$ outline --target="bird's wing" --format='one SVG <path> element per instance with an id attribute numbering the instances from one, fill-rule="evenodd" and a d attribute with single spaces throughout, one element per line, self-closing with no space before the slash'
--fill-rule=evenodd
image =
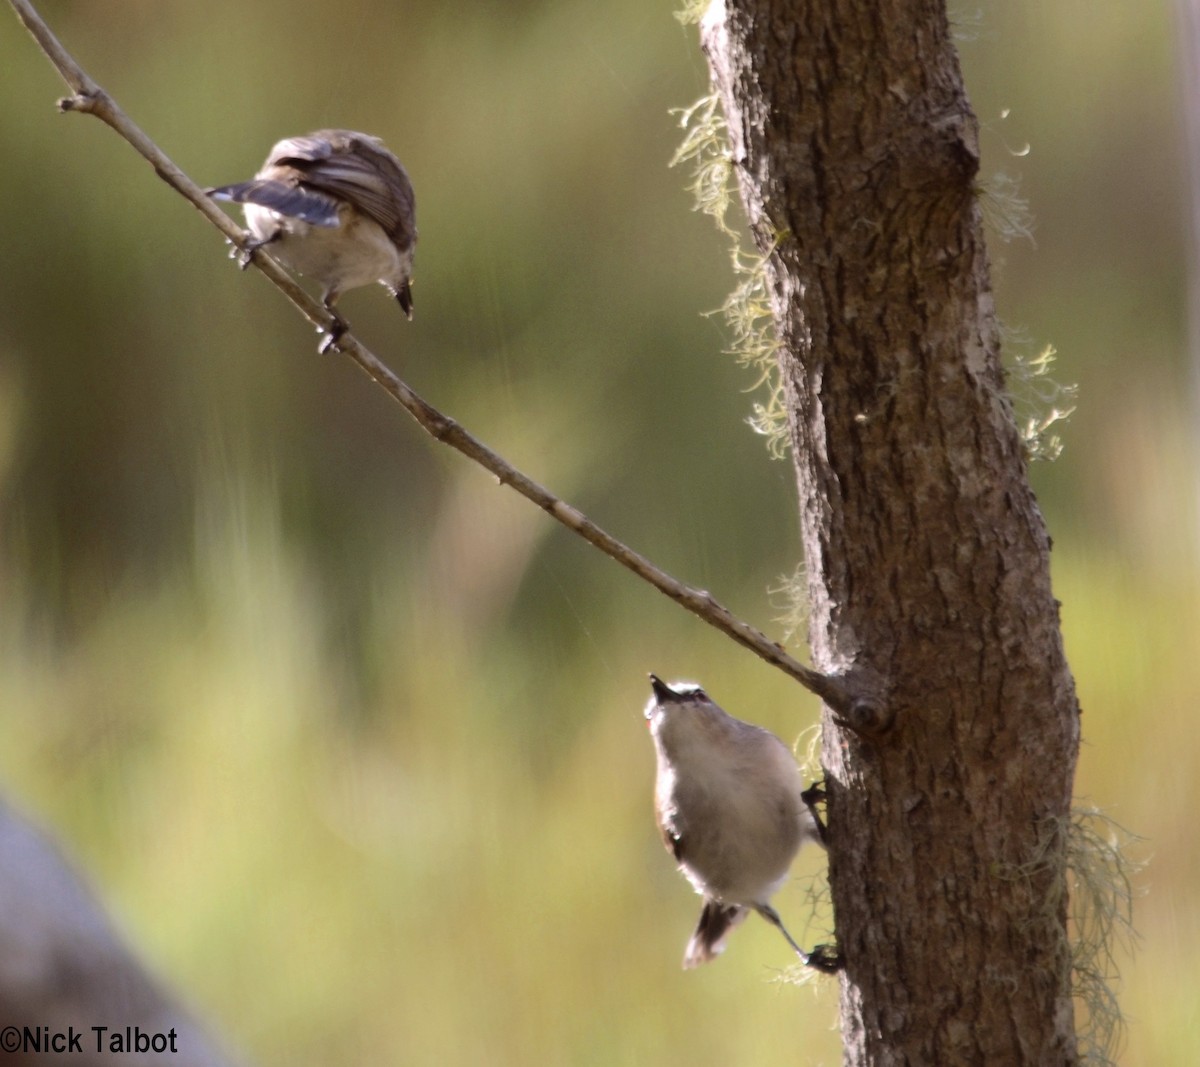
<path id="1" fill-rule="evenodd" d="M 685 849 L 684 844 L 684 825 L 682 817 L 674 805 L 664 805 L 660 810 L 659 826 L 664 845 L 672 854 L 677 862 L 683 862 Z"/>
<path id="2" fill-rule="evenodd" d="M 243 203 L 250 203 L 271 209 L 286 217 L 298 219 L 313 225 L 324 227 L 334 227 L 338 225 L 338 202 L 328 195 L 305 187 L 279 180 L 257 178 L 246 182 L 208 190 L 208 194 L 215 199 Z"/>
<path id="3" fill-rule="evenodd" d="M 276 144 L 263 170 L 264 176 L 274 168 L 295 168 L 304 186 L 348 201 L 378 223 L 399 247 L 409 247 L 416 239 L 414 194 L 407 174 L 396 158 L 373 138 L 338 131 L 290 138 Z"/>

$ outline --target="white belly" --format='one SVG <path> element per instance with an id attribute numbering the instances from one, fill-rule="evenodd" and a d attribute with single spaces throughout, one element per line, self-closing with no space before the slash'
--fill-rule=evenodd
<path id="1" fill-rule="evenodd" d="M 267 208 L 248 203 L 243 206 L 248 228 L 259 240 L 270 241 L 269 251 L 288 267 L 321 283 L 327 291 L 337 293 L 378 281 L 394 289 L 400 287 L 409 277 L 412 261 L 412 251 L 402 254 L 377 223 L 343 208 L 341 225 L 334 227 L 313 226 L 301 220 L 283 216 Z"/>

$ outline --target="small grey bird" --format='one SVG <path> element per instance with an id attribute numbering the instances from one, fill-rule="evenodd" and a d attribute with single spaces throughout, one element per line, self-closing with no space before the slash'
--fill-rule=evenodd
<path id="1" fill-rule="evenodd" d="M 336 320 L 320 351 L 333 347 L 347 326 L 334 309 L 343 291 L 378 281 L 386 287 L 411 321 L 413 305 L 411 287 L 414 250 L 417 236 L 413 187 L 403 166 L 378 138 L 354 131 L 330 129 L 280 141 L 272 149 L 260 171 L 249 181 L 206 190 L 213 199 L 242 203 L 247 227 L 256 239 L 244 252 L 240 263 L 245 268 L 254 250 L 267 245 L 283 264 L 323 285 L 322 302 Z"/>
<path id="2" fill-rule="evenodd" d="M 836 971 L 842 962 L 835 949 L 824 945 L 807 954 L 791 937 L 769 900 L 785 883 L 793 860 L 804 842 L 822 842 L 823 831 L 808 803 L 799 769 L 790 751 L 772 732 L 729 716 L 695 684 L 679 683 L 669 686 L 651 673 L 652 696 L 645 710 L 657 756 L 656 809 L 662 840 L 705 903 L 682 962 L 688 970 L 722 953 L 728 933 L 753 909 L 778 929 L 805 963 L 825 971 Z"/>

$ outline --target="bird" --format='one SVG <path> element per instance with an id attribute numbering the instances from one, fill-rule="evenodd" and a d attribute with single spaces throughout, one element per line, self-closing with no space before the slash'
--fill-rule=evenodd
<path id="1" fill-rule="evenodd" d="M 824 972 L 840 969 L 841 956 L 834 946 L 822 945 L 807 953 L 791 937 L 770 900 L 786 881 L 792 861 L 804 843 L 824 843 L 824 829 L 811 806 L 815 794 L 804 789 L 800 771 L 789 749 L 771 732 L 728 715 L 696 683 L 667 683 L 650 673 L 652 695 L 644 710 L 656 752 L 655 809 L 662 840 L 703 901 L 702 912 L 684 953 L 683 969 L 691 969 L 720 955 L 732 930 L 753 910 L 778 929 L 803 962 Z"/>
<path id="2" fill-rule="evenodd" d="M 410 321 L 413 313 L 412 280 L 414 250 L 417 239 L 414 190 L 405 168 L 379 138 L 352 130 L 326 129 L 277 142 L 252 180 L 205 190 L 213 199 L 241 204 L 252 240 L 246 243 L 238 258 L 244 270 L 257 249 L 267 247 L 286 266 L 322 284 L 321 300 L 333 319 L 320 348 L 321 353 L 335 347 L 348 326 L 334 308 L 342 292 L 377 281 L 386 287 Z"/>

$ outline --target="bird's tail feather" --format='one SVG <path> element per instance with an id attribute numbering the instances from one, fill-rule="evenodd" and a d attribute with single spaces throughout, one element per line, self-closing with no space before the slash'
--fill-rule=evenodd
<path id="1" fill-rule="evenodd" d="M 746 917 L 749 909 L 735 905 L 726 905 L 706 897 L 695 931 L 688 944 L 683 961 L 683 969 L 691 969 L 714 958 L 724 950 L 726 939 L 730 931 Z"/>

